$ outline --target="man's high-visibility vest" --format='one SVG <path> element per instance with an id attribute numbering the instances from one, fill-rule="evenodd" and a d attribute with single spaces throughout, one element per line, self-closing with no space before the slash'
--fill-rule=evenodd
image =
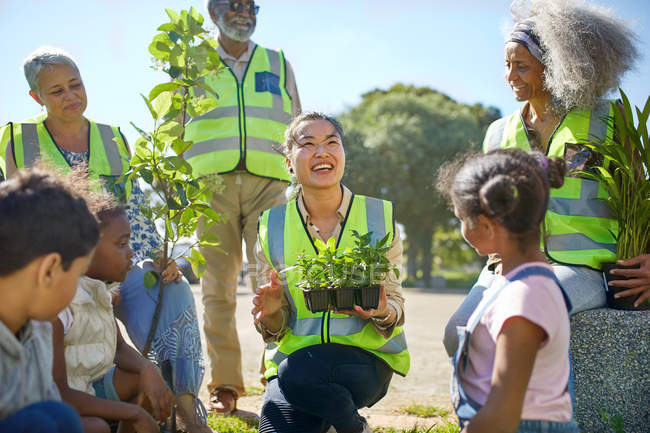
<path id="1" fill-rule="evenodd" d="M 290 315 L 288 319 L 289 328 L 278 342 L 267 345 L 265 356 L 266 378 L 277 374 L 278 365 L 294 351 L 314 344 L 334 343 L 354 346 L 362 349 L 382 359 L 398 374 L 405 375 L 409 371 L 410 359 L 404 332 L 401 326 L 396 327 L 388 340 L 378 333 L 371 321 L 343 314 L 335 314 L 330 311 L 319 313 L 312 313 L 306 307 L 302 291 L 296 284 L 301 281 L 301 274 L 297 269 L 290 270 L 301 253 L 311 256 L 316 256 L 316 248 L 302 221 L 295 198 L 286 204 L 264 211 L 260 217 L 258 229 L 259 240 L 268 261 L 281 278 L 285 294 L 291 306 Z M 392 203 L 375 198 L 353 195 L 347 217 L 342 224 L 343 228 L 339 238 L 339 247 L 354 247 L 353 229 L 363 234 L 371 231 L 373 243 L 390 233 L 388 244 L 392 243 L 394 231 L 394 224 L 392 216 Z M 283 273 L 278 272 L 284 269 L 290 269 Z"/>
<path id="2" fill-rule="evenodd" d="M 4 181 L 6 176 L 5 154 L 6 147 L 10 140 L 10 136 L 11 130 L 8 123 L 7 125 L 0 127 L 0 182 Z"/>
<path id="3" fill-rule="evenodd" d="M 616 258 L 616 237 L 618 226 L 606 201 L 607 193 L 597 181 L 576 177 L 566 176 L 562 187 L 551 189 L 549 203 L 545 218 L 546 240 L 542 239 L 542 248 L 552 262 L 573 265 L 584 265 L 597 270 L 601 270 L 601 263 L 614 262 Z M 589 139 L 604 138 L 611 140 L 613 131 L 603 119 L 607 117 L 613 118 L 612 106 L 609 101 L 602 100 L 591 110 L 569 112 L 563 119 L 552 136 L 547 151 L 547 156 L 565 158 L 565 151 L 567 144 L 579 144 Z M 527 151 L 532 151 L 522 117 L 519 110 L 511 115 L 493 122 L 487 130 L 483 145 L 484 152 L 496 149 L 518 148 Z M 578 153 L 575 159 L 566 163 L 569 170 L 583 155 Z"/>
<path id="4" fill-rule="evenodd" d="M 88 171 L 91 178 L 102 180 L 106 189 L 122 199 L 128 197 L 132 188 L 132 182 L 127 182 L 125 186 L 114 181 L 129 169 L 130 154 L 122 135 L 118 127 L 95 123 L 89 119 L 89 151 Z M 56 167 L 66 169 L 71 168 L 57 145 L 56 145 L 43 121 L 36 123 L 10 123 L 4 127 L 9 128 L 13 153 L 16 167 L 21 168 L 32 166 L 39 159 Z"/>
<path id="5" fill-rule="evenodd" d="M 225 173 L 235 170 L 243 160 L 248 172 L 258 176 L 290 181 L 290 177 L 285 162 L 285 157 L 275 150 L 280 148 L 284 140 L 284 133 L 292 115 L 292 101 L 285 88 L 286 70 L 283 52 L 270 50 L 257 45 L 253 52 L 241 84 L 240 84 L 232 71 L 227 67 L 217 73 L 206 77 L 205 82 L 216 93 L 219 106 L 213 110 L 191 121 L 186 128 L 185 139 L 194 142 L 193 147 L 183 155 L 194 169 L 194 174 L 198 176 L 214 173 Z"/>

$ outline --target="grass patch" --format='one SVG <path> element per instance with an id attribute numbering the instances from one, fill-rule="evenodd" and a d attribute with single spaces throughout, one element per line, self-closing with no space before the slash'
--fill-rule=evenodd
<path id="1" fill-rule="evenodd" d="M 453 422 L 446 422 L 442 424 L 435 424 L 431 426 L 427 427 L 423 427 L 416 425 L 409 429 L 396 429 L 391 427 L 385 428 L 380 427 L 373 429 L 373 433 L 460 433 L 460 426 Z"/>
<path id="2" fill-rule="evenodd" d="M 210 428 L 219 433 L 258 433 L 259 424 L 257 420 L 241 418 L 236 416 L 231 416 L 218 415 L 213 413 L 208 415 L 207 421 Z M 417 424 L 413 427 L 406 429 L 398 429 L 391 427 L 377 427 L 373 429 L 373 433 L 460 433 L 460 426 L 454 422 L 444 422 L 427 426 L 418 426 Z"/>
<path id="3" fill-rule="evenodd" d="M 422 405 L 413 402 L 408 406 L 402 409 L 402 412 L 420 417 L 433 417 L 437 416 L 445 418 L 449 414 L 449 410 L 438 406 Z"/>
<path id="4" fill-rule="evenodd" d="M 258 420 L 240 418 L 236 416 L 226 416 L 214 414 L 210 414 L 207 419 L 208 426 L 215 431 L 222 433 L 258 433 Z"/>
<path id="5" fill-rule="evenodd" d="M 263 395 L 265 391 L 264 387 L 260 386 L 251 386 L 245 388 L 245 394 L 246 396 L 250 396 Z"/>

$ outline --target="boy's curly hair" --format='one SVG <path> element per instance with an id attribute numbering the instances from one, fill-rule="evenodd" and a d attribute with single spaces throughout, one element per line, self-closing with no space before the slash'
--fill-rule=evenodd
<path id="1" fill-rule="evenodd" d="M 60 254 L 63 269 L 67 270 L 75 259 L 87 255 L 94 248 L 99 238 L 99 227 L 96 218 L 89 210 L 84 197 L 73 185 L 50 170 L 38 167 L 21 170 L 14 178 L 0 184 L 0 263 L 0 276 L 8 275 L 21 269 L 37 258 L 53 252 Z"/>

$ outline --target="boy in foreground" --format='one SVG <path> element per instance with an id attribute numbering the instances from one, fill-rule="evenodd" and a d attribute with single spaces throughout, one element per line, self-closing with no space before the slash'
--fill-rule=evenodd
<path id="1" fill-rule="evenodd" d="M 48 322 L 70 303 L 75 293 L 79 276 L 85 273 L 99 237 L 99 225 L 88 209 L 85 200 L 69 188 L 54 175 L 39 169 L 29 169 L 19 174 L 13 179 L 0 184 L 0 432 L 19 432 L 37 431 L 47 433 L 81 433 L 80 416 L 69 406 L 62 402 L 52 376 L 52 327 Z"/>

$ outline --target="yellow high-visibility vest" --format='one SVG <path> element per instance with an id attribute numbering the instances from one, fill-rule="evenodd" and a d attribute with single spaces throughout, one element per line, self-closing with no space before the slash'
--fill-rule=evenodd
<path id="1" fill-rule="evenodd" d="M 541 247 L 552 262 L 573 265 L 584 265 L 597 270 L 601 270 L 601 263 L 616 261 L 616 237 L 618 226 L 606 201 L 607 194 L 603 187 L 595 180 L 566 176 L 562 188 L 551 188 L 548 209 L 545 216 L 546 238 L 541 241 Z M 592 110 L 572 111 L 565 116 L 551 138 L 546 156 L 564 158 L 566 145 L 584 142 L 589 139 L 604 138 L 611 140 L 614 131 L 602 119 L 613 116 L 611 101 L 602 100 Z M 518 148 L 527 151 L 532 151 L 519 109 L 515 113 L 493 122 L 487 130 L 483 145 L 484 152 L 496 149 Z M 572 161 L 568 161 L 569 169 Z"/>
<path id="2" fill-rule="evenodd" d="M 292 101 L 285 87 L 286 69 L 283 52 L 263 48 L 258 45 L 254 49 L 242 82 L 239 83 L 233 72 L 227 67 L 218 73 L 207 76 L 204 82 L 216 93 L 219 106 L 213 110 L 191 121 L 186 128 L 185 139 L 194 143 L 191 149 L 185 152 L 184 156 L 194 169 L 194 174 L 198 176 L 215 173 L 225 173 L 235 170 L 243 160 L 246 170 L 257 176 L 289 181 L 290 177 L 285 162 L 285 157 L 276 151 L 284 140 L 284 132 L 292 117 Z"/>
<path id="3" fill-rule="evenodd" d="M 97 123 L 89 120 L 89 155 L 88 170 L 90 178 L 102 180 L 106 189 L 122 199 L 128 197 L 132 188 L 132 183 L 127 181 L 126 185 L 116 183 L 115 180 L 129 169 L 130 154 L 120 131 L 118 127 Z M 8 129 L 16 167 L 21 168 L 32 166 L 39 159 L 56 167 L 64 169 L 71 169 L 61 151 L 55 143 L 45 125 L 44 120 L 36 123 L 10 123 L 4 127 Z"/>
<path id="4" fill-rule="evenodd" d="M 277 373 L 278 364 L 296 350 L 312 345 L 330 343 L 349 345 L 363 349 L 383 360 L 398 374 L 406 375 L 410 366 L 410 356 L 408 351 L 404 332 L 401 326 L 396 326 L 388 340 L 379 334 L 371 321 L 343 314 L 335 314 L 330 311 L 319 313 L 312 313 L 307 309 L 302 291 L 297 285 L 302 276 L 298 270 L 290 269 L 296 262 L 297 257 L 302 253 L 308 256 L 316 256 L 316 248 L 302 221 L 295 198 L 286 204 L 264 211 L 260 217 L 258 228 L 258 234 L 261 245 L 268 261 L 280 276 L 285 294 L 291 306 L 289 321 L 290 327 L 279 341 L 268 345 L 265 354 L 265 376 L 269 378 Z M 339 240 L 339 246 L 353 248 L 355 244 L 351 231 L 355 230 L 362 234 L 372 232 L 372 242 L 382 239 L 386 234 L 390 234 L 388 244 L 392 243 L 394 232 L 392 202 L 354 194 Z M 279 270 L 288 269 L 285 273 L 280 274 Z"/>

